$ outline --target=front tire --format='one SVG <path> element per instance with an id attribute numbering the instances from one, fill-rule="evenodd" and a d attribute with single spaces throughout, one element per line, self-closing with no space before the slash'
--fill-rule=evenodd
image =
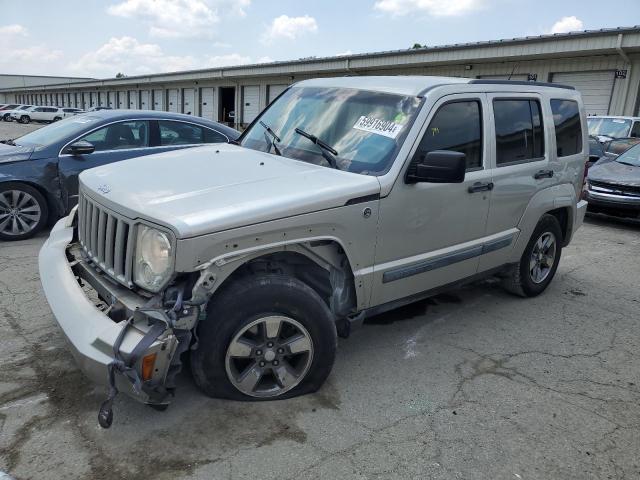
<path id="1" fill-rule="evenodd" d="M 552 281 L 558 267 L 561 256 L 563 236 L 559 221 L 552 215 L 544 214 L 538 223 L 523 253 L 519 263 L 511 267 L 503 283 L 506 290 L 514 294 L 525 297 L 533 297 L 542 293 Z"/>
<path id="2" fill-rule="evenodd" d="M 53 120 L 53 122 L 56 122 L 61 120 L 63 118 L 61 117 L 55 117 Z"/>
<path id="3" fill-rule="evenodd" d="M 314 290 L 304 283 L 294 278 L 275 274 L 266 274 L 242 278 L 222 288 L 211 300 L 207 309 L 207 318 L 198 325 L 199 348 L 191 353 L 191 367 L 196 384 L 209 396 L 234 400 L 255 401 L 288 398 L 314 392 L 324 383 L 333 366 L 337 344 L 337 336 L 334 320 L 326 304 Z"/>
<path id="4" fill-rule="evenodd" d="M 30 122 L 30 117 L 26 115 L 24 115 L 20 117 L 20 123 L 25 124 L 31 123 Z"/>
<path id="5" fill-rule="evenodd" d="M 41 193 L 30 185 L 14 182 L 0 183 L 0 240 L 18 241 L 28 239 L 40 231 L 47 223 L 49 212 L 47 202 Z"/>

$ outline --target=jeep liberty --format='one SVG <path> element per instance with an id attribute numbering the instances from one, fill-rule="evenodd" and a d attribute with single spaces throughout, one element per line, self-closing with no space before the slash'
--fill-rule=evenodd
<path id="1" fill-rule="evenodd" d="M 94 168 L 80 174 L 80 200 L 73 212 L 56 224 L 38 257 L 42 283 L 52 310 L 82 371 L 95 382 L 109 387 L 109 396 L 99 411 L 99 423 L 106 428 L 113 422 L 112 401 L 119 390 L 160 410 L 168 405 L 186 352 L 196 384 L 209 396 L 239 400 L 285 399 L 317 390 L 333 369 L 338 335 L 346 336 L 367 317 L 419 300 L 444 289 L 490 275 L 499 276 L 508 290 L 526 298 L 542 293 L 555 275 L 561 253 L 583 221 L 587 203 L 581 199 L 588 149 L 586 118 L 580 94 L 572 88 L 549 84 L 436 77 L 326 77 L 293 84 L 260 114 L 234 145 L 220 144 L 170 152 Z"/>

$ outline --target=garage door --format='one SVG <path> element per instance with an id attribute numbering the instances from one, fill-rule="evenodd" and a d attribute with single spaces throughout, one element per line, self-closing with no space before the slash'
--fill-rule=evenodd
<path id="1" fill-rule="evenodd" d="M 142 90 L 140 93 L 140 108 L 144 110 L 148 110 L 151 109 L 150 104 L 150 92 L 147 90 Z"/>
<path id="2" fill-rule="evenodd" d="M 167 110 L 170 112 L 178 112 L 178 108 L 179 104 L 178 99 L 178 90 L 176 89 L 169 89 L 168 92 L 168 106 Z"/>
<path id="3" fill-rule="evenodd" d="M 242 108 L 243 114 L 242 123 L 247 124 L 251 123 L 255 119 L 259 112 L 259 86 L 244 86 L 243 89 L 243 101 Z"/>
<path id="4" fill-rule="evenodd" d="M 214 88 L 202 88 L 201 93 L 201 116 L 208 119 L 213 120 L 218 120 L 214 115 Z"/>
<path id="5" fill-rule="evenodd" d="M 129 91 L 129 108 L 132 109 L 137 109 L 139 108 L 138 101 L 138 92 L 134 90 L 130 90 L 132 91 Z"/>
<path id="6" fill-rule="evenodd" d="M 614 83 L 614 71 L 600 71 L 598 72 L 553 73 L 551 82 L 565 84 L 575 87 L 582 95 L 587 115 L 606 115 L 608 114 Z"/>
<path id="7" fill-rule="evenodd" d="M 182 112 L 186 114 L 190 114 L 195 115 L 197 114 L 197 110 L 195 107 L 195 89 L 183 89 L 183 108 Z"/>
<path id="8" fill-rule="evenodd" d="M 107 106 L 112 108 L 116 108 L 117 101 L 116 100 L 116 92 L 109 91 L 111 92 L 107 92 L 107 98 L 108 102 Z"/>
<path id="9" fill-rule="evenodd" d="M 161 89 L 155 89 L 157 90 L 153 90 L 153 109 L 161 111 L 164 110 L 164 91 Z"/>
<path id="10" fill-rule="evenodd" d="M 127 93 L 126 91 L 121 91 L 116 93 L 118 93 L 118 109 L 127 109 L 128 106 Z"/>
<path id="11" fill-rule="evenodd" d="M 289 85 L 269 85 L 268 88 L 268 102 L 269 104 L 283 92 L 288 86 Z"/>
<path id="12" fill-rule="evenodd" d="M 107 107 L 108 105 L 107 92 L 99 92 L 99 105 L 103 107 Z"/>

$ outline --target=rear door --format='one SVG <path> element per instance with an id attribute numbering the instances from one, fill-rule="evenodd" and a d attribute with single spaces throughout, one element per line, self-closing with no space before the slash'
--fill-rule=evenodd
<path id="1" fill-rule="evenodd" d="M 555 184 L 554 171 L 555 166 L 551 161 L 555 156 L 550 155 L 549 148 L 551 140 L 545 131 L 543 109 L 549 109 L 539 94 L 497 94 L 488 94 L 491 129 L 490 141 L 493 149 L 494 164 L 492 169 L 493 187 L 487 225 L 487 235 L 506 235 L 518 233 L 516 228 L 530 201 L 536 193 Z M 511 250 L 504 248 L 482 256 L 479 268 L 482 271 L 504 264 Z"/>

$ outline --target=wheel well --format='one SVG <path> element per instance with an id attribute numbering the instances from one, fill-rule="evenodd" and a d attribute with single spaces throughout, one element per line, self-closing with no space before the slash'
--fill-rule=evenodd
<path id="1" fill-rule="evenodd" d="M 343 318 L 354 311 L 357 304 L 354 278 L 348 261 L 342 249 L 336 244 L 342 257 L 339 268 L 328 263 L 324 267 L 302 253 L 290 251 L 284 251 L 267 254 L 250 260 L 238 268 L 226 278 L 221 288 L 230 282 L 241 281 L 243 277 L 264 273 L 276 273 L 291 276 L 303 282 L 316 291 L 330 309 L 336 318 Z"/>
<path id="2" fill-rule="evenodd" d="M 563 239 L 563 243 L 567 243 L 566 242 L 570 234 L 569 227 L 569 215 L 567 206 L 561 208 L 555 209 L 546 213 L 553 216 L 558 220 L 560 225 L 562 233 Z"/>

